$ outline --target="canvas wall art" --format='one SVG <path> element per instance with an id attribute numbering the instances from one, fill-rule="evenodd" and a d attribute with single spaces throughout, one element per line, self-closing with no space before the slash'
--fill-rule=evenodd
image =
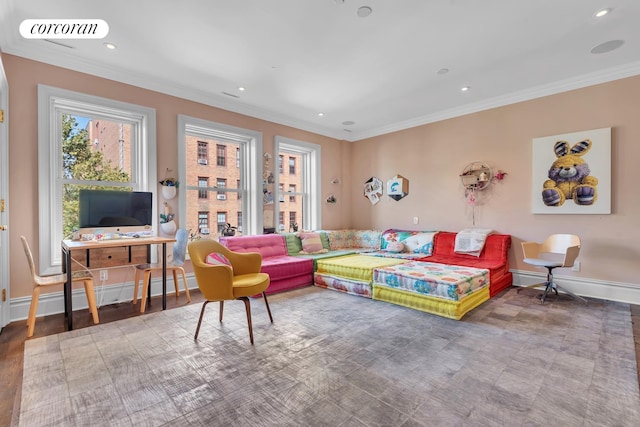
<path id="1" fill-rule="evenodd" d="M 611 127 L 537 138 L 532 139 L 532 213 L 537 214 L 611 214 Z"/>

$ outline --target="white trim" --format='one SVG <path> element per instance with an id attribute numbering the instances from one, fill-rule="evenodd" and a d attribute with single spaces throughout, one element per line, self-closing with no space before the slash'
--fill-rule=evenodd
<path id="1" fill-rule="evenodd" d="M 199 134 L 205 137 L 220 140 L 227 140 L 234 143 L 240 143 L 242 161 L 240 165 L 241 169 L 241 180 L 244 184 L 249 197 L 242 197 L 242 203 L 243 219 L 247 234 L 262 234 L 263 225 L 262 184 L 262 149 L 263 145 L 261 132 L 236 127 L 229 125 L 178 114 L 178 124 L 177 128 L 179 181 L 187 188 L 186 142 L 185 138 L 186 134 Z M 180 227 L 187 228 L 187 191 L 179 191 L 179 215 Z"/>
<path id="2" fill-rule="evenodd" d="M 9 87 L 3 66 L 2 59 L 0 56 L 0 110 L 4 110 L 4 123 L 0 123 L 0 172 L 2 176 L 0 179 L 0 199 L 5 199 L 5 211 L 0 213 L 0 225 L 5 225 L 10 230 L 9 211 L 10 206 L 9 197 L 9 115 L 8 107 Z M 10 258 L 10 231 L 2 231 L 0 234 L 0 291 L 4 289 L 6 291 L 7 301 L 0 301 L 0 329 L 10 322 L 10 276 L 9 272 Z"/>
<path id="3" fill-rule="evenodd" d="M 210 93 L 182 84 L 177 80 L 150 76 L 145 74 L 108 66 L 102 63 L 74 57 L 69 53 L 58 50 L 48 50 L 43 47 L 36 52 L 15 41 L 19 36 L 18 31 L 10 31 L 9 26 L 3 26 L 0 30 L 5 32 L 4 40 L 10 40 L 3 49 L 5 53 L 108 79 L 173 96 L 275 123 L 345 141 L 356 141 L 461 116 L 582 88 L 634 76 L 640 74 L 640 61 L 609 68 L 514 92 L 476 103 L 468 104 L 403 121 L 352 133 L 281 114 L 269 109 L 232 101 L 226 96 L 215 93 Z"/>
<path id="4" fill-rule="evenodd" d="M 99 307 L 119 303 L 132 303 L 133 289 L 133 281 L 117 285 L 95 286 L 96 299 Z M 38 317 L 64 313 L 64 294 L 62 290 L 57 292 L 45 293 L 40 295 L 37 316 Z M 10 300 L 10 322 L 21 321 L 27 319 L 32 296 L 24 296 Z M 74 311 L 88 308 L 84 288 L 80 287 L 72 291 L 73 307 Z M 152 296 L 156 297 L 162 295 L 162 278 L 153 276 L 151 284 Z M 171 276 L 167 276 L 167 298 L 174 298 L 174 288 Z M 189 289 L 198 289 L 197 282 L 192 272 L 186 275 Z M 184 298 L 183 286 L 181 278 L 179 282 L 180 298 Z M 142 287 L 139 282 L 139 294 Z M 138 302 L 137 310 L 140 307 Z"/>
<path id="5" fill-rule="evenodd" d="M 604 300 L 614 301 L 632 304 L 640 304 L 640 284 L 636 284 L 617 282 L 609 282 L 593 279 L 578 278 L 555 275 L 558 284 L 579 295 Z M 96 286 L 95 290 L 98 302 L 102 301 L 102 306 L 117 303 L 131 303 L 133 293 L 133 282 L 126 282 L 120 285 Z M 55 314 L 64 313 L 63 291 L 41 294 L 38 311 L 38 317 Z M 25 320 L 27 318 L 31 297 L 27 296 L 10 300 L 10 322 Z M 514 276 L 514 286 L 524 286 L 534 284 L 545 280 L 547 274 L 527 271 L 510 270 Z M 88 308 L 83 288 L 73 289 L 73 303 L 74 311 Z M 161 277 L 154 277 L 151 284 L 152 296 L 161 296 Z M 187 273 L 187 284 L 190 290 L 198 288 L 194 273 Z M 173 297 L 173 288 L 172 279 L 168 276 L 167 281 L 168 297 Z M 180 281 L 179 288 L 182 293 L 182 285 Z M 553 302 L 553 296 L 549 299 L 549 303 Z M 105 295 L 100 298 L 103 291 Z"/>
<path id="6" fill-rule="evenodd" d="M 595 279 L 573 277 L 554 274 L 554 279 L 560 287 L 563 287 L 576 294 L 582 296 L 605 300 L 622 302 L 632 304 L 640 304 L 640 284 L 606 281 Z M 543 282 L 546 278 L 546 273 L 516 270 L 512 270 L 514 286 L 527 286 Z"/>
<path id="7" fill-rule="evenodd" d="M 44 85 L 38 85 L 38 178 L 39 212 L 39 261 L 40 274 L 45 275 L 60 273 L 61 259 L 60 241 L 63 239 L 61 225 L 61 210 L 59 215 L 53 215 L 61 204 L 62 184 L 60 179 L 54 179 L 52 173 L 60 170 L 62 162 L 59 138 L 53 140 L 52 135 L 60 135 L 58 115 L 62 111 L 95 112 L 94 115 L 121 120 L 134 125 L 136 133 L 135 139 L 136 143 L 131 149 L 131 164 L 135 166 L 131 180 L 132 188 L 137 191 L 148 191 L 153 193 L 154 202 L 153 209 L 153 227 L 157 228 L 158 220 L 157 193 L 156 178 L 157 174 L 156 135 L 156 116 L 155 109 Z"/>
<path id="8" fill-rule="evenodd" d="M 543 97 L 630 77 L 640 74 L 640 61 L 634 63 L 586 74 L 555 82 L 525 89 L 500 96 L 432 113 L 404 121 L 391 124 L 358 132 L 354 132 L 348 135 L 343 135 L 343 139 L 350 141 L 356 141 L 416 127 L 482 111 L 488 110 Z"/>

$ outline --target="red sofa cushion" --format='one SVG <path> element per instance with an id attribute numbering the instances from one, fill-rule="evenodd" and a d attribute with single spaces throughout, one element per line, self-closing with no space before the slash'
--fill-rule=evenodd
<path id="1" fill-rule="evenodd" d="M 443 231 L 437 233 L 434 238 L 434 246 L 432 256 L 421 258 L 417 260 L 421 261 L 432 262 L 453 265 L 458 265 L 477 268 L 484 268 L 490 270 L 490 295 L 493 296 L 512 284 L 512 274 L 509 270 L 508 253 L 511 243 L 511 236 L 503 234 L 490 234 L 487 238 L 483 249 L 479 257 L 467 254 L 459 254 L 454 252 L 456 233 Z"/>

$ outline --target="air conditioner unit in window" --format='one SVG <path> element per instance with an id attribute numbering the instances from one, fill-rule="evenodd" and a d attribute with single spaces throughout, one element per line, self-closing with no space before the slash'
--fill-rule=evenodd
<path id="1" fill-rule="evenodd" d="M 217 196 L 217 200 L 225 200 L 227 199 L 226 194 L 218 194 Z"/>
<path id="2" fill-rule="evenodd" d="M 201 228 L 200 231 L 201 234 L 205 234 L 206 235 L 210 234 L 210 232 L 209 228 Z"/>
<path id="3" fill-rule="evenodd" d="M 208 160 L 206 159 L 198 159 L 198 164 L 205 165 L 209 164 L 208 163 Z"/>

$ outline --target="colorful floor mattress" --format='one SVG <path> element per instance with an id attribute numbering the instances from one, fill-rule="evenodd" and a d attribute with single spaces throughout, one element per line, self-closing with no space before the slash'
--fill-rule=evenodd
<path id="1" fill-rule="evenodd" d="M 489 299 L 489 270 L 426 262 L 413 261 L 398 265 L 381 267 L 374 270 L 373 281 L 373 299 L 394 303 L 427 312 L 455 319 L 459 319 L 472 309 Z"/>
<path id="2" fill-rule="evenodd" d="M 406 260 L 390 258 L 385 258 L 362 255 L 353 255 L 336 258 L 323 260 L 317 260 L 317 270 L 314 276 L 314 282 L 316 286 L 370 298 L 372 297 L 372 287 L 373 273 L 376 268 L 398 265 L 407 262 Z"/>

